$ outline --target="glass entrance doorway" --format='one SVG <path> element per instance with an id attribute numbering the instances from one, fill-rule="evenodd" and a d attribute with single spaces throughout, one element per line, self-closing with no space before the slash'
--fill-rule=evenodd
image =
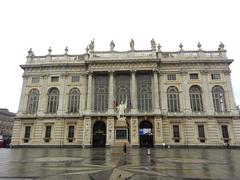
<path id="1" fill-rule="evenodd" d="M 98 121 L 94 124 L 93 129 L 93 147 L 105 147 L 106 141 L 106 126 L 104 122 L 102 121 Z"/>
<path id="2" fill-rule="evenodd" d="M 139 132 L 139 137 L 140 143 L 140 147 L 145 147 L 150 146 L 148 147 L 153 147 L 153 137 L 152 126 L 151 122 L 147 121 L 143 121 L 140 123 Z"/>

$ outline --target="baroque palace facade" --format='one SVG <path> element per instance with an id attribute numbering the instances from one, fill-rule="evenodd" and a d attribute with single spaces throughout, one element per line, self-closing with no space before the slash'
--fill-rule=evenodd
<path id="1" fill-rule="evenodd" d="M 229 65 L 234 61 L 227 58 L 224 46 L 221 42 L 217 51 L 203 51 L 199 42 L 198 49 L 193 51 L 185 51 L 181 43 L 178 51 L 166 52 L 162 51 L 160 44 L 156 45 L 155 41 L 151 39 L 151 50 L 135 50 L 133 39 L 130 43 L 130 51 L 114 51 L 115 43 L 111 42 L 109 51 L 94 51 L 94 39 L 88 46 L 85 54 L 75 55 L 69 55 L 67 46 L 63 55 L 52 55 L 52 49 L 48 49 L 48 54 L 44 56 L 35 56 L 32 50 L 29 50 L 26 64 L 20 66 L 24 70 L 23 77 L 23 82 L 19 107 L 15 120 L 12 141 L 13 147 L 30 146 L 112 146 L 121 143 L 124 138 L 131 146 L 138 146 L 142 147 L 147 145 L 158 146 L 172 145 L 177 146 L 220 146 L 227 145 L 240 146 L 240 126 L 239 111 L 235 103 L 231 81 Z M 124 114 L 127 125 L 127 131 L 116 132 L 117 116 L 117 108 L 122 101 L 127 105 Z"/>

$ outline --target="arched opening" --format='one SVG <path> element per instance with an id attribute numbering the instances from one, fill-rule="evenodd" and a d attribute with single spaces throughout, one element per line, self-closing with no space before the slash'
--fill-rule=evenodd
<path id="1" fill-rule="evenodd" d="M 104 147 L 106 143 L 106 126 L 104 122 L 102 121 L 98 121 L 94 124 L 93 129 L 93 147 Z"/>
<path id="2" fill-rule="evenodd" d="M 152 126 L 151 122 L 147 121 L 142 121 L 140 124 L 139 129 L 139 133 L 140 147 L 146 147 L 148 146 L 153 147 L 153 135 Z"/>

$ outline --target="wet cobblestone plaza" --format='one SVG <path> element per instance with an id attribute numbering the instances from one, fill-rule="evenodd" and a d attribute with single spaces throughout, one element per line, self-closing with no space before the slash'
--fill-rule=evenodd
<path id="1" fill-rule="evenodd" d="M 151 149 L 151 156 L 147 156 L 146 149 L 129 149 L 125 156 L 122 148 L 97 148 L 93 149 L 69 148 L 20 148 L 18 149 L 0 149 L 0 179 L 39 179 L 62 180 L 73 180 L 77 179 L 84 180 L 110 180 L 121 179 L 140 180 L 175 179 L 195 180 L 206 179 L 240 179 L 240 151 L 236 149 L 163 149 L 155 148 Z"/>

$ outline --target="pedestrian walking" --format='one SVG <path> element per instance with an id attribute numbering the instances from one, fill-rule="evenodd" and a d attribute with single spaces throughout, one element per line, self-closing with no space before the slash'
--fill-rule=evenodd
<path id="1" fill-rule="evenodd" d="M 127 147 L 126 143 L 124 143 L 123 150 L 124 150 L 124 154 L 128 153 L 127 152 Z"/>
<path id="2" fill-rule="evenodd" d="M 149 143 L 146 144 L 147 151 L 147 155 L 150 156 L 151 156 L 151 152 Z"/>

